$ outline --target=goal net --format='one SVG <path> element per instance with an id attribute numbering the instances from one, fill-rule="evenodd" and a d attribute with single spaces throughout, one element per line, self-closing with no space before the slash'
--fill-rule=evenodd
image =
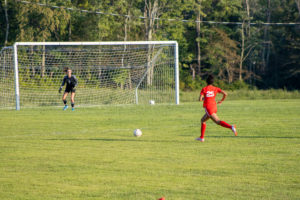
<path id="1" fill-rule="evenodd" d="M 111 104 L 147 104 L 151 101 L 156 103 L 179 104 L 178 71 L 178 47 L 177 42 L 171 41 L 149 42 L 46 42 L 42 43 L 34 42 L 29 42 L 15 43 L 14 46 L 3 48 L 0 53 L 0 107 L 16 107 L 17 111 L 21 107 L 55 106 L 62 104 L 62 94 L 57 93 L 59 88 L 65 75 L 64 68 L 68 67 L 72 69 L 72 75 L 75 75 L 78 80 L 75 100 L 76 104 L 81 106 Z"/>

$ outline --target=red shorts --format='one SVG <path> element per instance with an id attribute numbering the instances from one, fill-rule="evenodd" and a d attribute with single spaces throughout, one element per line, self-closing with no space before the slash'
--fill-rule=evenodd
<path id="1" fill-rule="evenodd" d="M 217 113 L 217 106 L 207 106 L 209 107 L 205 107 L 205 112 L 206 112 L 208 116 L 210 116 L 215 113 Z"/>

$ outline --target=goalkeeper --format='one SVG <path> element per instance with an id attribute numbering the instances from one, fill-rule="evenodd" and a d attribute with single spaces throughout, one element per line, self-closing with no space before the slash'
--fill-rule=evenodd
<path id="1" fill-rule="evenodd" d="M 69 92 L 70 93 L 71 91 L 71 101 L 72 111 L 76 110 L 75 109 L 74 106 L 74 102 L 76 87 L 78 83 L 78 82 L 75 75 L 72 75 L 72 70 L 69 68 L 67 68 L 63 71 L 65 71 L 67 75 L 65 76 L 64 77 L 61 85 L 59 89 L 59 92 L 60 94 L 63 87 L 65 84 L 66 82 L 66 86 L 62 99 L 63 101 L 65 106 L 64 106 L 63 110 L 66 110 L 68 107 L 66 98 Z"/>

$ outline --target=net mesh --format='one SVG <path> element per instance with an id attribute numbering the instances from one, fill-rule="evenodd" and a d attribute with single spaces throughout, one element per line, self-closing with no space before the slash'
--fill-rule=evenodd
<path id="1" fill-rule="evenodd" d="M 11 48 L 3 48 L 0 52 L 0 103 L 0 107 L 11 107 L 15 106 L 15 95 L 14 78 L 13 57 L 13 49 Z"/>
<path id="2" fill-rule="evenodd" d="M 174 51 L 175 45 L 163 44 L 146 44 L 142 45 L 45 45 L 17 46 L 20 102 L 20 107 L 50 106 L 62 104 L 61 98 L 62 94 L 57 93 L 65 74 L 62 70 L 67 67 L 72 68 L 72 73 L 78 80 L 78 85 L 76 91 L 75 104 L 81 106 L 111 104 L 145 104 L 152 100 L 156 103 L 175 103 L 175 68 Z M 0 107 L 14 107 L 15 102 L 13 48 L 6 48 L 1 50 L 0 61 L 0 90 L 1 94 Z"/>

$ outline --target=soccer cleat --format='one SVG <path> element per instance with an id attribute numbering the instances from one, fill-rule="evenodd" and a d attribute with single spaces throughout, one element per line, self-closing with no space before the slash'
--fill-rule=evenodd
<path id="1" fill-rule="evenodd" d="M 68 105 L 65 105 L 63 109 L 65 111 L 68 107 Z"/>
<path id="2" fill-rule="evenodd" d="M 232 125 L 232 128 L 231 128 L 233 132 L 235 135 L 236 137 L 238 134 L 236 128 L 236 126 L 234 125 Z"/>
<path id="3" fill-rule="evenodd" d="M 195 140 L 202 142 L 204 142 L 204 138 L 196 138 Z"/>
<path id="4" fill-rule="evenodd" d="M 72 111 L 75 111 L 75 108 L 72 108 Z"/>

